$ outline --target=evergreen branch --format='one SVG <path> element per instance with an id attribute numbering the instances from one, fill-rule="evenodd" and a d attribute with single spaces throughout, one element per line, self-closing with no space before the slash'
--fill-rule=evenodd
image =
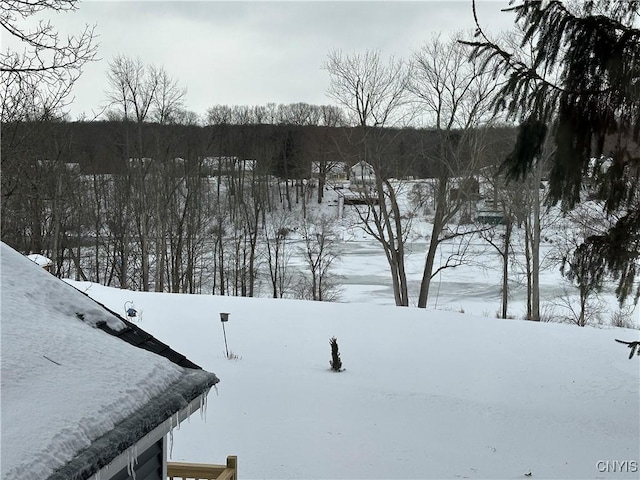
<path id="1" fill-rule="evenodd" d="M 629 358 L 630 360 L 633 356 L 636 352 L 639 357 L 640 355 L 640 341 L 634 341 L 628 342 L 617 339 L 615 339 L 616 342 L 627 345 L 627 347 L 631 349 L 630 350 Z"/>

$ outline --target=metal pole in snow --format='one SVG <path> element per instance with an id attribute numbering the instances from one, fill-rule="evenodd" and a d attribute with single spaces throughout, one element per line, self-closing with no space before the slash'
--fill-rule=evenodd
<path id="1" fill-rule="evenodd" d="M 229 313 L 224 313 L 220 312 L 220 317 L 222 325 L 225 344 L 226 355 L 228 359 L 229 358 L 229 354 L 228 350 L 227 341 L 226 335 L 225 324 L 228 320 Z"/>

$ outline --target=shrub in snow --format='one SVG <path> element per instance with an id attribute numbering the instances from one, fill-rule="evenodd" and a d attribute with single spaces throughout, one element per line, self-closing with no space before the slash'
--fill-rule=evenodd
<path id="1" fill-rule="evenodd" d="M 230 360 L 241 360 L 242 358 L 242 356 L 240 356 L 232 351 L 229 351 L 227 355 L 227 359 Z"/>
<path id="2" fill-rule="evenodd" d="M 635 323 L 632 316 L 633 310 L 630 306 L 626 306 L 611 314 L 610 318 L 610 322 L 612 326 L 622 328 L 630 328 L 628 329 L 640 328 L 640 324 Z"/>
<path id="3" fill-rule="evenodd" d="M 332 337 L 329 342 L 331 347 L 331 353 L 332 359 L 330 362 L 331 370 L 338 372 L 342 371 L 342 363 L 340 358 L 340 354 L 338 348 L 337 339 L 334 337 Z"/>

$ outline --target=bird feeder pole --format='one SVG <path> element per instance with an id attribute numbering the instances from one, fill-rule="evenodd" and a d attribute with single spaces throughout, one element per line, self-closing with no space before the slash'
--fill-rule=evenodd
<path id="1" fill-rule="evenodd" d="M 225 323 L 228 321 L 229 313 L 225 313 L 221 312 L 220 315 L 220 319 L 222 324 L 224 339 L 225 343 L 226 357 L 229 358 L 229 353 L 227 343 L 226 332 L 225 327 Z"/>

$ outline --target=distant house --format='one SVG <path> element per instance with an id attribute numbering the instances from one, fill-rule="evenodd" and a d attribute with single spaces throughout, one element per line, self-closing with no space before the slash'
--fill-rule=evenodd
<path id="1" fill-rule="evenodd" d="M 476 218 L 475 219 L 476 223 L 490 225 L 503 225 L 506 223 L 506 219 L 504 215 L 504 211 L 502 207 L 502 202 L 486 199 L 480 203 L 479 208 L 476 214 Z"/>
<path id="2" fill-rule="evenodd" d="M 65 168 L 69 171 L 75 173 L 80 173 L 81 169 L 80 164 L 76 162 L 68 162 L 66 163 L 65 164 Z"/>
<path id="3" fill-rule="evenodd" d="M 488 225 L 504 225 L 506 222 L 503 212 L 495 210 L 479 210 L 476 215 L 476 223 Z"/>
<path id="4" fill-rule="evenodd" d="M 218 157 L 207 157 L 202 160 L 202 165 L 209 175 L 229 175 L 250 172 L 254 170 L 256 166 L 256 160 L 250 159 L 241 159 L 235 156 L 220 156 Z"/>
<path id="5" fill-rule="evenodd" d="M 350 188 L 355 191 L 359 191 L 372 189 L 375 185 L 376 179 L 375 172 L 373 166 L 363 160 L 350 167 Z"/>
<path id="6" fill-rule="evenodd" d="M 322 163 L 318 161 L 312 161 L 311 166 L 311 178 L 318 178 L 323 167 L 324 169 L 325 177 L 325 181 L 331 183 L 331 182 L 347 180 L 347 174 L 348 168 L 346 163 L 341 161 L 331 161 Z"/>
<path id="7" fill-rule="evenodd" d="M 53 261 L 47 257 L 44 256 L 40 254 L 30 254 L 26 257 L 35 263 L 39 266 L 48 271 L 50 271 L 52 266 L 53 266 Z"/>
<path id="8" fill-rule="evenodd" d="M 40 168 L 51 169 L 56 169 L 65 168 L 68 172 L 79 173 L 81 172 L 80 164 L 76 162 L 62 162 L 58 160 L 43 159 L 39 159 L 36 163 Z"/>
<path id="9" fill-rule="evenodd" d="M 179 169 L 183 169 L 188 162 L 182 157 L 176 157 L 160 160 L 149 157 L 143 157 L 141 158 L 129 158 L 127 163 L 130 169 L 148 171 L 157 169 L 168 166 Z"/>
<path id="10" fill-rule="evenodd" d="M 66 283 L 48 274 L 32 262 L 3 243 L 0 252 L 2 401 L 2 449 L 1 478 L 27 480 L 83 480 L 93 478 L 104 480 L 165 480 L 167 476 L 167 434 L 180 422 L 204 405 L 209 389 L 217 383 L 218 379 L 166 345 Z"/>
<path id="11" fill-rule="evenodd" d="M 450 201 L 477 202 L 483 197 L 480 194 L 480 183 L 475 177 L 466 177 L 468 178 L 452 179 L 451 183 L 454 185 L 450 190 Z"/>
<path id="12" fill-rule="evenodd" d="M 130 168 L 139 169 L 148 168 L 154 159 L 147 157 L 143 157 L 141 158 L 129 158 L 128 161 L 128 165 Z"/>

